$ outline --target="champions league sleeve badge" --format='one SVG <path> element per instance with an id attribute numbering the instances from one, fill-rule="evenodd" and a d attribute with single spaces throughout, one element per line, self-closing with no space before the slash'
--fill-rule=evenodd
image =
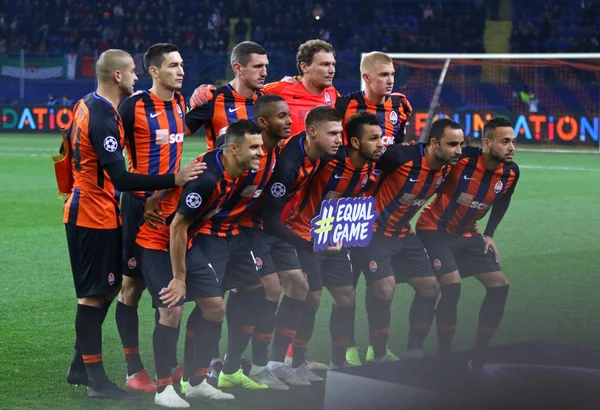
<path id="1" fill-rule="evenodd" d="M 315 252 L 323 251 L 329 246 L 334 246 L 341 240 L 344 247 L 365 247 L 370 243 L 373 232 L 373 225 L 378 215 L 375 209 L 375 199 L 372 197 L 362 197 L 360 198 L 344 198 L 337 200 L 324 200 L 321 205 L 320 213 L 311 222 L 312 227 L 310 232 L 313 239 L 314 247 Z"/>

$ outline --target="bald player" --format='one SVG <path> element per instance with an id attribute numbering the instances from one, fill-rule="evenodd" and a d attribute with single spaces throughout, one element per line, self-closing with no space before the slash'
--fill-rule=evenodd
<path id="1" fill-rule="evenodd" d="M 73 189 L 64 205 L 64 217 L 70 260 L 78 303 L 75 324 L 76 338 L 74 358 L 67 373 L 67 381 L 71 384 L 88 385 L 87 397 L 118 399 L 128 398 L 128 394 L 110 381 L 105 372 L 102 359 L 102 326 L 111 302 L 118 293 L 122 280 L 120 265 L 122 254 L 122 237 L 119 203 L 120 191 L 164 189 L 182 185 L 196 178 L 202 171 L 204 165 L 195 163 L 184 167 L 178 174 L 156 175 L 141 175 L 127 172 L 123 155 L 124 137 L 124 128 L 116 107 L 124 98 L 133 93 L 133 87 L 137 79 L 134 62 L 131 55 L 121 50 L 107 50 L 99 57 L 96 67 L 98 87 L 96 91 L 87 95 L 75 104 L 73 121 L 69 134 L 73 180 Z"/>

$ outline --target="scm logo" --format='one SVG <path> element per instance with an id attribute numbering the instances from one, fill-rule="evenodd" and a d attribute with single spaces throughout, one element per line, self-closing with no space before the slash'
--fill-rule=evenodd
<path id="1" fill-rule="evenodd" d="M 382 144 L 387 147 L 393 144 L 394 144 L 394 137 L 390 136 L 382 136 Z"/>
<path id="2" fill-rule="evenodd" d="M 490 209 L 491 207 L 491 205 L 475 201 L 474 201 L 470 204 L 470 208 L 480 210 L 486 211 Z"/>
<path id="3" fill-rule="evenodd" d="M 184 133 L 178 133 L 176 134 L 170 134 L 169 138 L 169 142 L 170 144 L 177 143 L 182 143 L 184 138 Z"/>

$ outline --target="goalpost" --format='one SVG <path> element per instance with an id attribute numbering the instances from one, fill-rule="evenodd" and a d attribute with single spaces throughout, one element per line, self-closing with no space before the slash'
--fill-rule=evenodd
<path id="1" fill-rule="evenodd" d="M 480 138 L 484 122 L 493 116 L 504 116 L 511 119 L 521 148 L 576 152 L 599 152 L 600 116 L 600 53 L 508 54 L 443 54 L 387 53 L 393 59 L 396 73 L 394 90 L 405 94 L 413 107 L 413 113 L 407 125 L 407 137 L 423 141 L 426 137 L 428 128 L 432 121 L 441 117 L 449 117 L 462 125 L 468 142 L 477 142 Z M 361 77 L 361 90 L 365 87 L 364 81 Z M 362 52 L 361 60 L 367 54 Z"/>

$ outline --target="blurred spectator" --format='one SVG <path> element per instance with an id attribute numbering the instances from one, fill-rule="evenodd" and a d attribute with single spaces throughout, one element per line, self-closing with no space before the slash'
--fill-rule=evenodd
<path id="1" fill-rule="evenodd" d="M 48 94 L 48 99 L 46 103 L 47 106 L 52 106 L 57 105 L 61 102 L 52 94 Z"/>
<path id="2" fill-rule="evenodd" d="M 64 95 L 61 100 L 61 105 L 64 106 L 72 106 L 74 102 L 73 101 L 68 95 Z"/>
<path id="3" fill-rule="evenodd" d="M 234 31 L 236 38 L 236 43 L 239 43 L 245 41 L 246 39 L 247 34 L 249 30 L 249 27 L 245 20 L 245 16 L 240 16 L 240 17 L 234 27 Z"/>

